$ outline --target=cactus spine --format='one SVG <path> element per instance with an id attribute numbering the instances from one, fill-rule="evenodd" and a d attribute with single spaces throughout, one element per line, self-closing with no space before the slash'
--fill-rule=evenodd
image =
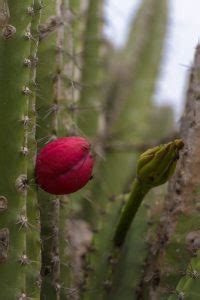
<path id="1" fill-rule="evenodd" d="M 37 1 L 21 1 L 17 3 L 12 1 L 2 1 L 1 6 L 5 19 L 3 24 L 1 24 L 3 28 L 1 33 L 0 50 L 1 61 L 0 64 L 0 90 L 2 98 L 0 111 L 1 119 L 0 139 L 3 151 L 0 160 L 0 168 L 3 175 L 1 178 L 0 189 L 2 206 L 1 227 L 0 231 L 1 241 L 1 282 L 0 297 L 3 299 L 22 299 L 22 297 L 30 297 L 33 299 L 39 299 L 39 273 L 40 253 L 39 236 L 38 215 L 37 204 L 34 189 L 33 173 L 35 156 L 35 140 L 34 136 L 35 128 L 34 105 L 35 100 L 34 93 L 32 86 L 35 76 L 35 71 L 31 61 L 32 55 L 35 55 L 37 51 L 37 35 L 32 39 L 39 24 L 40 8 L 35 15 L 29 12 L 35 12 Z M 4 59 L 5 53 L 8 58 Z M 33 243 L 34 247 L 30 248 Z"/>

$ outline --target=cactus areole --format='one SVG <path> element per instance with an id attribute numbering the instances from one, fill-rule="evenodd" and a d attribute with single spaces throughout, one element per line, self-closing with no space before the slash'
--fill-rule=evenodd
<path id="1" fill-rule="evenodd" d="M 91 179 L 94 162 L 90 149 L 91 148 L 89 142 L 85 139 L 81 137 L 65 137 L 63 138 L 59 138 L 49 143 L 44 147 L 42 148 L 37 157 L 35 173 L 36 179 L 37 184 L 44 190 L 49 193 L 56 195 L 69 194 L 75 192 L 83 187 Z"/>

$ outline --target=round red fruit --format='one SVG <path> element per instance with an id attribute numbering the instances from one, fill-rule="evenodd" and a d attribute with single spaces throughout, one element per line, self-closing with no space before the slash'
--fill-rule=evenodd
<path id="1" fill-rule="evenodd" d="M 89 142 L 85 139 L 81 137 L 65 137 L 63 138 L 59 138 L 49 143 L 42 148 L 37 157 L 36 164 L 35 174 L 37 183 L 41 188 L 47 192 L 52 194 L 57 195 L 69 194 L 75 192 L 83 187 L 91 179 L 94 162 L 90 149 L 91 149 Z"/>

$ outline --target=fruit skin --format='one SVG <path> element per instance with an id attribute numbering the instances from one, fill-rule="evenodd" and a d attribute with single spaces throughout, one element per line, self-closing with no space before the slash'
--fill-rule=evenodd
<path id="1" fill-rule="evenodd" d="M 85 139 L 81 137 L 65 137 L 63 138 L 59 138 L 47 144 L 39 153 L 37 157 L 36 164 L 36 172 L 35 172 L 37 184 L 44 190 L 49 193 L 57 195 L 69 194 L 75 192 L 80 189 L 91 179 L 94 162 L 90 149 L 91 148 L 89 142 Z"/>

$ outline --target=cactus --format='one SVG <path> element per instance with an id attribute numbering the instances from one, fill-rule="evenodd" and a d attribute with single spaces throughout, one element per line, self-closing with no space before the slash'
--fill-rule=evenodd
<path id="1" fill-rule="evenodd" d="M 104 142 L 106 145 L 106 141 L 117 142 L 119 136 L 121 141 L 128 142 L 135 141 L 139 141 L 138 137 L 140 136 L 140 142 L 142 134 L 146 138 L 141 132 L 147 130 L 142 126 L 149 123 L 147 121 L 149 113 L 149 109 L 146 113 L 144 107 L 151 107 L 151 98 L 154 90 L 159 63 L 158 57 L 161 58 L 161 53 L 166 24 L 166 1 L 147 0 L 142 2 L 137 18 L 134 20 L 127 45 L 121 54 L 116 57 L 116 64 L 122 60 L 123 66 L 119 65 L 119 78 L 117 83 L 112 85 L 108 97 L 110 103 L 112 98 L 112 104 L 107 104 L 107 113 L 106 138 Z M 102 160 L 96 175 L 96 179 L 94 183 L 92 195 L 92 199 L 99 199 L 100 205 L 103 209 L 109 195 L 121 193 L 130 175 L 130 171 L 129 166 L 132 165 L 134 170 L 134 163 L 138 153 L 127 153 L 122 155 L 116 152 L 108 153 L 105 148 L 104 154 L 105 160 Z M 92 223 L 97 219 L 98 212 L 87 204 L 84 204 L 88 206 L 85 213 L 86 219 Z M 137 121 L 137 116 L 135 116 L 135 112 L 145 118 L 145 121 Z M 141 89 L 141 82 L 148 85 Z M 122 169 L 121 160 L 123 160 L 123 172 Z M 105 197 L 105 190 L 108 195 Z M 114 72 L 117 72 L 115 67 Z"/>
<path id="2" fill-rule="evenodd" d="M 191 75 L 186 110 L 181 122 L 181 137 L 186 145 L 178 163 L 177 170 L 170 182 L 166 200 L 163 205 L 163 189 L 151 193 L 143 200 L 149 190 L 166 182 L 174 171 L 179 150 L 184 146 L 180 139 L 147 151 L 140 156 L 137 171 L 135 167 L 139 149 L 146 149 L 148 143 L 161 138 L 161 133 L 157 131 L 157 124 L 161 122 L 162 132 L 171 133 L 171 111 L 168 107 L 159 108 L 152 101 L 161 55 L 167 17 L 167 0 L 143 0 L 138 12 L 132 23 L 128 41 L 123 49 L 115 50 L 102 37 L 103 17 L 103 1 L 58 0 L 54 1 L 42 0 L 19 1 L 16 5 L 9 0 L 0 0 L 0 24 L 2 30 L 0 40 L 0 90 L 2 98 L 0 105 L 0 139 L 3 152 L 0 158 L 1 177 L 0 182 L 0 258 L 1 268 L 0 299 L 11 299 L 112 299 L 179 299 L 199 297 L 199 218 L 198 214 L 199 178 L 199 102 L 199 65 L 200 49 L 198 45 Z M 96 155 L 96 178 L 83 190 L 75 195 L 55 196 L 44 192 L 39 186 L 40 182 L 34 169 L 36 153 L 50 141 L 59 136 L 86 135 L 91 139 Z M 124 144 L 127 151 L 122 153 Z M 107 65 L 109 71 L 105 75 Z M 155 124 L 149 125 L 153 119 Z"/>
<path id="3" fill-rule="evenodd" d="M 106 205 L 107 199 L 111 193 L 119 193 L 127 179 L 126 176 L 126 169 L 129 173 L 129 167 L 125 168 L 121 171 L 122 163 L 121 165 L 122 155 L 113 153 L 104 153 L 106 161 L 100 163 L 100 168 L 97 173 L 93 188 L 93 199 L 99 203 L 93 207 L 98 208 L 98 212 L 87 207 L 86 217 L 91 223 L 96 223 L 96 216 L 99 215 L 99 221 L 97 227 L 98 232 L 95 234 L 92 249 L 86 260 L 86 267 L 85 276 L 87 276 L 86 282 L 83 285 L 83 299 L 92 299 L 98 295 L 94 292 L 98 290 L 99 300 L 103 297 L 111 297 L 121 299 L 125 297 L 132 299 L 134 294 L 136 298 L 137 291 L 142 275 L 143 265 L 148 252 L 147 244 L 145 238 L 148 227 L 148 211 L 146 207 L 142 206 L 139 211 L 134 224 L 134 234 L 130 235 L 120 255 L 119 261 L 114 271 L 115 275 L 107 278 L 108 264 L 112 264 L 112 259 L 109 261 L 111 242 L 110 240 L 113 233 L 121 204 L 116 201 L 113 205 Z M 147 54 L 140 49 L 146 48 L 146 43 L 148 43 L 148 56 L 151 48 L 157 47 L 158 54 L 160 53 L 162 40 L 164 33 L 166 15 L 165 2 L 159 2 L 144 1 L 140 10 L 140 18 L 136 18 L 133 24 L 133 28 L 137 28 L 137 35 L 130 34 L 130 37 L 135 36 L 129 47 L 130 51 L 135 51 L 135 56 L 131 53 L 130 57 L 140 56 L 132 62 L 131 68 L 134 70 L 135 81 L 133 87 L 142 80 L 149 77 L 144 73 L 137 75 L 136 67 L 141 61 L 141 68 L 144 68 L 143 59 Z M 110 132 L 110 128 L 118 128 L 121 139 L 128 133 L 123 130 L 125 124 L 129 122 L 126 118 L 127 111 L 134 111 L 129 108 L 123 110 L 124 122 L 120 117 L 113 120 L 113 104 L 107 103 L 106 113 L 107 115 L 107 128 L 105 140 L 111 137 Z M 117 102 L 117 99 L 126 99 L 126 93 L 127 85 L 125 86 L 124 78 L 114 82 L 114 94 L 110 91 L 108 95 L 109 100 L 112 99 L 112 103 Z M 150 27 L 151 19 L 148 14 L 149 10 L 159 17 L 156 19 L 159 24 L 163 21 L 162 30 L 160 30 L 160 26 L 155 22 L 154 26 Z M 129 162 L 134 158 L 134 154 L 127 154 L 123 156 L 123 166 L 126 165 L 126 159 L 127 157 L 127 167 L 133 164 Z M 134 96 L 137 93 L 130 91 L 129 104 L 134 103 L 134 107 L 136 102 Z M 141 96 L 142 100 L 150 98 L 155 77 L 153 77 L 151 83 L 152 84 L 149 90 L 149 96 Z M 132 256 L 132 252 L 136 249 L 142 254 L 138 257 L 136 253 L 134 260 Z M 147 66 L 153 58 L 149 57 L 145 66 L 149 70 L 153 70 Z M 138 113 L 138 109 L 143 110 L 139 102 L 135 109 Z M 152 35 L 161 38 L 153 42 Z M 130 78 L 130 90 L 133 90 Z M 117 161 L 121 162 L 118 169 Z M 163 7 L 160 11 L 157 6 Z M 119 91 L 122 96 L 119 98 Z M 151 37 L 151 42 L 147 39 Z M 138 45 L 140 51 L 138 50 L 136 45 Z M 157 68 L 157 64 L 154 64 L 155 68 Z M 117 95 L 115 100 L 113 95 Z M 123 71 L 121 66 L 120 72 Z M 132 138 L 133 132 L 130 133 Z M 157 32 L 159 27 L 159 35 Z M 128 65 L 127 69 L 131 69 Z M 122 127 L 120 131 L 120 123 Z M 143 239 L 139 238 L 143 235 Z M 144 14 L 142 19 L 141 14 Z M 142 25 L 140 20 L 143 20 Z M 137 130 L 135 125 L 135 131 Z M 124 90 L 125 96 L 123 94 Z"/>
<path id="4" fill-rule="evenodd" d="M 37 207 L 37 198 L 35 197 L 33 173 L 36 149 L 35 144 L 35 113 L 34 109 L 35 101 L 35 65 L 34 61 L 37 53 L 37 42 L 38 38 L 37 29 L 39 24 L 40 14 L 40 1 L 21 1 L 17 3 L 12 1 L 1 1 L 1 22 L 2 28 L 0 46 L 0 54 L 1 58 L 0 69 L 0 89 L 2 100 L 0 106 L 1 123 L 0 136 L 3 151 L 0 161 L 0 168 L 2 173 L 0 187 L 2 213 L 0 234 L 1 238 L 1 282 L 0 297 L 3 299 L 21 299 L 25 297 L 30 297 L 38 300 L 40 281 L 39 275 L 40 269 L 39 218 L 39 213 Z M 5 53 L 7 57 L 5 60 Z"/>
<path id="5" fill-rule="evenodd" d="M 177 286 L 175 291 L 173 291 L 171 296 L 167 300 L 172 300 L 177 299 L 178 296 L 180 300 L 181 299 L 188 299 L 186 298 L 193 300 L 198 299 L 200 296 L 200 259 L 199 252 L 198 252 L 196 257 L 192 259 L 188 266 L 188 267 L 183 276 L 180 280 Z"/>
<path id="6" fill-rule="evenodd" d="M 75 38 L 74 27 L 76 28 L 77 13 L 79 15 L 79 2 L 58 1 L 50 5 L 44 6 L 44 12 L 40 29 L 40 40 L 38 73 L 37 80 L 38 84 L 37 105 L 38 120 L 37 137 L 39 149 L 52 139 L 61 136 L 76 134 L 77 128 L 75 121 L 75 114 L 72 106 L 78 99 L 78 93 L 74 89 L 74 83 L 78 75 L 78 68 L 76 65 L 76 54 L 72 51 L 79 51 L 76 48 Z M 69 214 L 69 200 L 65 197 L 54 197 L 39 189 L 38 194 L 41 209 L 42 241 L 43 245 L 42 252 L 42 286 L 41 297 L 47 297 L 51 299 L 66 297 L 71 272 L 71 268 L 66 267 L 69 263 L 69 258 L 67 254 L 67 249 L 66 220 Z"/>
<path id="7" fill-rule="evenodd" d="M 175 174 L 169 185 L 168 194 L 166 198 L 164 210 L 162 217 L 162 221 L 158 227 L 157 238 L 150 242 L 152 250 L 149 257 L 145 271 L 146 275 L 150 274 L 157 274 L 157 281 L 154 280 L 154 275 L 152 275 L 148 285 L 145 282 L 146 294 L 150 294 L 161 299 L 166 299 L 169 292 L 174 290 L 181 276 L 190 260 L 192 254 L 196 249 L 196 244 L 199 227 L 198 198 L 199 178 L 199 171 L 197 167 L 199 163 L 199 105 L 198 98 L 199 76 L 200 48 L 198 45 L 196 52 L 193 66 L 191 70 L 190 81 L 187 96 L 185 111 L 181 123 L 180 134 L 184 141 L 186 150 L 182 154 Z"/>
<path id="8" fill-rule="evenodd" d="M 27 235 L 26 249 L 29 262 L 27 267 L 28 271 L 28 275 L 26 279 L 27 289 L 27 295 L 29 295 L 33 298 L 38 299 L 40 294 L 40 287 L 41 283 L 40 272 L 41 261 L 40 238 L 40 222 L 37 195 L 35 187 L 34 173 L 34 169 L 36 156 L 36 142 L 35 138 L 36 130 L 36 113 L 35 109 L 36 105 L 36 68 L 38 45 L 39 39 L 38 28 L 40 21 L 41 10 L 42 6 L 40 0 L 35 0 L 33 4 L 30 8 L 33 12 L 32 17 L 31 31 L 32 37 L 31 44 L 30 59 L 31 63 L 30 76 L 30 83 L 29 85 L 32 92 L 29 96 L 29 99 L 27 115 L 29 119 L 29 124 L 27 124 L 27 142 L 28 154 L 29 158 L 27 168 L 27 175 L 30 182 L 30 187 L 28 191 L 27 200 L 27 220 L 28 224 Z M 19 217 L 23 218 L 23 214 Z"/>
<path id="9" fill-rule="evenodd" d="M 103 1 L 101 0 L 94 1 L 90 0 L 88 5 L 86 26 L 84 35 L 83 56 L 83 62 L 81 76 L 81 89 L 79 109 L 80 109 L 80 115 L 78 120 L 78 124 L 79 128 L 83 131 L 83 133 L 90 137 L 94 137 L 96 133 L 97 129 L 97 113 L 102 102 L 99 95 L 101 80 L 101 65 L 102 63 L 100 53 L 102 41 L 101 40 L 102 16 L 102 11 Z"/>
<path id="10" fill-rule="evenodd" d="M 88 267 L 90 276 L 88 280 L 86 280 L 84 299 L 92 299 L 94 296 L 94 291 L 102 289 L 99 300 L 106 297 L 106 287 L 109 291 L 112 287 L 113 293 L 117 287 L 113 288 L 112 285 L 115 273 L 119 274 L 121 279 L 120 269 L 122 273 L 127 261 L 119 267 L 118 263 L 124 250 L 122 247 L 128 230 L 133 218 L 134 218 L 144 196 L 152 187 L 160 185 L 166 182 L 173 173 L 176 165 L 177 156 L 179 151 L 183 146 L 182 141 L 176 140 L 166 145 L 157 146 L 156 148 L 150 149 L 140 156 L 138 167 L 137 178 L 134 183 L 130 194 L 126 200 L 126 204 L 121 210 L 121 217 L 118 216 L 118 211 L 121 205 L 119 201 L 118 205 L 115 200 L 114 205 L 108 205 L 103 222 L 100 227 L 102 231 L 100 234 L 95 236 L 93 245 L 94 253 L 92 253 L 87 261 L 86 268 L 86 276 L 88 276 Z M 134 240 L 133 244 L 137 250 L 137 235 L 134 234 L 143 233 L 143 227 L 146 227 L 146 222 L 140 223 L 142 217 L 146 215 L 146 209 L 143 207 L 140 211 L 139 217 L 136 222 L 136 230 L 133 229 L 134 235 Z M 97 259 L 100 259 L 99 263 L 98 272 L 96 267 Z M 128 271 L 125 273 L 125 277 L 129 272 L 129 267 L 127 266 Z M 108 224 L 104 227 L 102 229 L 102 224 Z M 130 284 L 128 291 L 132 288 Z M 113 210 L 113 214 L 108 212 Z M 127 280 L 132 277 L 127 276 Z M 119 283 L 119 278 L 115 278 Z M 116 293 L 114 297 L 118 297 Z"/>
<path id="11" fill-rule="evenodd" d="M 57 28 L 61 25 L 61 21 L 57 14 L 56 7 L 57 9 L 61 1 L 52 2 L 51 5 L 48 1 L 44 1 L 40 29 L 40 38 L 38 56 L 39 61 L 38 65 L 37 80 L 37 97 L 36 101 L 37 119 L 37 127 L 36 136 L 39 149 L 57 135 L 58 125 L 57 111 L 58 105 L 58 85 L 57 70 L 56 51 L 59 56 L 60 49 L 56 49 L 57 41 Z M 59 200 L 55 197 L 39 189 L 38 192 L 38 199 L 40 208 L 41 220 L 42 259 L 42 266 L 41 273 L 42 279 L 41 294 L 41 298 L 56 299 L 59 297 L 59 288 L 57 288 L 59 273 L 59 262 L 57 258 L 59 258 L 58 226 L 59 204 Z"/>

